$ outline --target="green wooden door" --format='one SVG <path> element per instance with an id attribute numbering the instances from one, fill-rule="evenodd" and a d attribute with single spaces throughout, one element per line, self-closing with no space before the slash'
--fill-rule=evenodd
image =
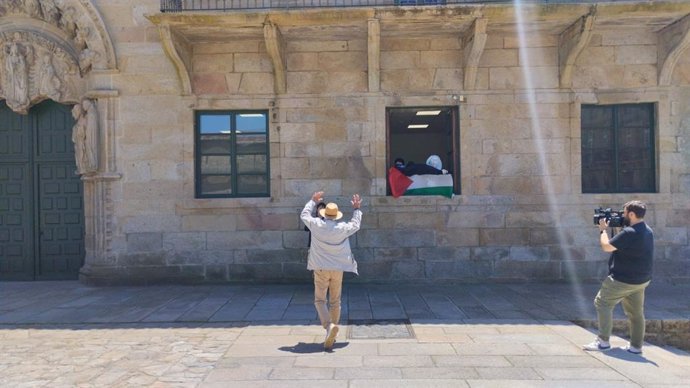
<path id="1" fill-rule="evenodd" d="M 75 173 L 76 166 L 71 138 L 71 129 L 74 123 L 68 107 L 47 100 L 33 108 L 27 117 L 12 112 L 3 102 L 0 108 L 0 279 L 27 280 L 76 279 L 84 258 L 83 192 L 81 180 Z"/>

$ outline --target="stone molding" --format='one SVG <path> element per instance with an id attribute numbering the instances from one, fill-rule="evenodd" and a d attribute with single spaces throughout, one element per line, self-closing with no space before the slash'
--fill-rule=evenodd
<path id="1" fill-rule="evenodd" d="M 165 53 L 173 63 L 179 78 L 181 86 L 181 95 L 192 95 L 192 85 L 190 73 L 191 69 L 191 65 L 192 49 L 190 44 L 182 36 L 171 30 L 170 26 L 162 23 L 159 27 L 159 32 Z"/>
<path id="2" fill-rule="evenodd" d="M 380 89 L 380 74 L 381 70 L 380 67 L 381 45 L 381 32 L 380 21 L 377 19 L 370 19 L 368 22 L 368 38 L 367 42 L 368 54 L 368 86 L 369 92 L 378 92 Z"/>
<path id="3" fill-rule="evenodd" d="M 285 50 L 285 42 L 278 26 L 268 20 L 263 26 L 264 38 L 267 50 L 273 66 L 274 84 L 274 89 L 276 94 L 284 94 L 287 90 L 287 72 Z"/>

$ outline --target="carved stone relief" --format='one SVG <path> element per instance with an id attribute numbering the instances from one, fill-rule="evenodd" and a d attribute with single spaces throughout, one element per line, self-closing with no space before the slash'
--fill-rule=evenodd
<path id="1" fill-rule="evenodd" d="M 115 69 L 116 65 L 112 45 L 99 15 L 89 0 L 0 0 L 0 22 L 4 17 L 13 18 L 11 23 L 0 23 L 0 65 L 3 71 L 0 77 L 0 99 L 4 98 L 11 109 L 19 113 L 26 113 L 30 106 L 48 98 L 65 103 L 77 102 L 83 94 L 80 86 L 84 84 L 84 76 L 93 70 Z"/>
<path id="2" fill-rule="evenodd" d="M 88 99 L 84 99 L 81 103 L 75 104 L 72 110 L 72 114 L 75 120 L 72 135 L 72 140 L 74 144 L 77 167 L 77 173 L 81 175 L 92 175 L 98 171 L 98 137 L 100 130 L 97 110 L 97 106 L 93 100 Z"/>

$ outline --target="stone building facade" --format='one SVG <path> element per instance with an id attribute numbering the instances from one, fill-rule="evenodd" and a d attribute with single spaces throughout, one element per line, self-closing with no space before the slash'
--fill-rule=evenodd
<path id="1" fill-rule="evenodd" d="M 324 7 L 294 9 L 160 12 L 161 1 L 4 0 L 0 1 L 0 61 L 2 65 L 0 131 L 0 279 L 77 278 L 95 284 L 309 281 L 306 269 L 307 237 L 298 215 L 313 191 L 324 190 L 326 199 L 337 201 L 349 217 L 348 197 L 355 192 L 364 196 L 363 228 L 351 240 L 361 273 L 354 281 L 591 281 L 605 274 L 607 256 L 599 249 L 597 229 L 592 225 L 593 209 L 602 206 L 617 209 L 632 198 L 649 203 L 647 220 L 657 234 L 655 277 L 676 281 L 690 280 L 689 230 L 690 206 L 690 6 L 686 1 L 585 2 L 577 4 L 449 4 L 436 6 Z M 387 179 L 399 135 L 397 116 L 431 108 L 447 113 L 444 164 L 454 178 L 454 196 L 390 196 Z M 422 134 L 404 146 L 421 163 L 414 150 L 429 150 Z M 69 174 L 55 172 L 47 178 L 44 167 L 64 162 L 71 157 Z M 45 144 L 64 144 L 45 154 L 64 156 L 42 159 Z M 232 123 L 230 131 L 217 129 L 226 118 Z M 248 131 L 237 129 L 246 115 Z M 255 128 L 251 116 L 266 120 Z M 80 184 L 76 192 L 65 181 Z"/>

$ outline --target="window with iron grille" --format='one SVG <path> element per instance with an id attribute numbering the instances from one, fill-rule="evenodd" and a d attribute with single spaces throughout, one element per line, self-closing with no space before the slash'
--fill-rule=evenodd
<path id="1" fill-rule="evenodd" d="M 656 192 L 655 153 L 655 105 L 651 103 L 641 104 L 593 105 L 582 105 L 581 114 L 582 193 L 611 193 Z"/>
<path id="2" fill-rule="evenodd" d="M 269 162 L 268 111 L 197 111 L 195 117 L 195 194 L 197 198 L 250 197 L 266 197 L 270 195 L 269 185 L 270 181 Z"/>

